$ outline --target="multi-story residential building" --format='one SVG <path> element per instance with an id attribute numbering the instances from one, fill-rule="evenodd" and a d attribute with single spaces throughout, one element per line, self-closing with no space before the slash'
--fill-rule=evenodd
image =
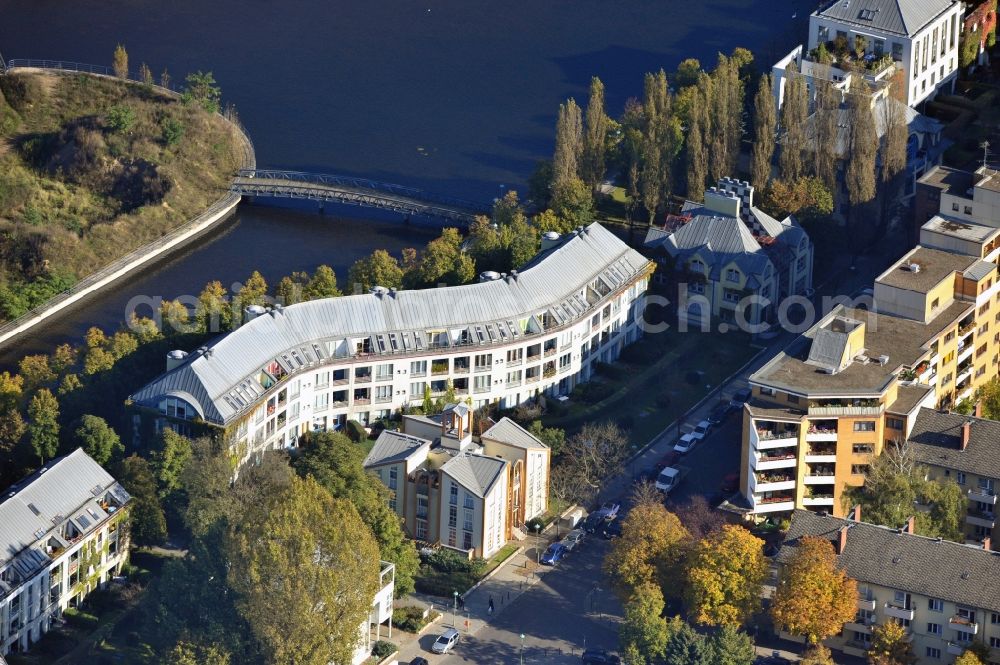
<path id="1" fill-rule="evenodd" d="M 364 462 L 365 468 L 376 474 L 392 493 L 390 505 L 401 517 L 406 531 L 417 540 L 442 545 L 481 557 L 488 557 L 497 551 L 529 520 L 543 513 L 547 507 L 550 451 L 544 444 L 510 419 L 504 418 L 486 430 L 476 441 L 472 431 L 472 411 L 467 405 L 451 405 L 436 417 L 404 415 L 402 432 L 383 431 Z"/>
<path id="2" fill-rule="evenodd" d="M 861 485 L 872 456 L 880 454 L 886 441 L 901 441 L 910 434 L 920 407 L 943 408 L 971 398 L 976 388 L 996 376 L 1000 353 L 997 258 L 996 233 L 982 233 L 982 227 L 931 220 L 921 232 L 926 245 L 914 248 L 876 279 L 873 304 L 861 306 L 838 305 L 809 330 L 750 377 L 753 395 L 745 410 L 741 481 L 750 514 L 757 516 L 806 507 L 842 514 L 841 496 L 846 485 Z"/>
<path id="3" fill-rule="evenodd" d="M 671 228 L 650 228 L 644 246 L 669 257 L 674 269 L 673 279 L 685 288 L 678 304 L 680 315 L 690 323 L 701 324 L 713 318 L 729 321 L 743 321 L 756 325 L 771 318 L 781 298 L 806 292 L 812 287 L 813 245 L 804 231 L 791 216 L 780 222 L 753 205 L 754 188 L 747 182 L 724 177 L 718 184 L 705 193 L 704 203 L 686 202 Z M 749 296 L 757 296 L 746 305 L 744 299 Z"/>
<path id="4" fill-rule="evenodd" d="M 138 421 L 150 416 L 158 429 L 167 426 L 183 430 L 205 426 L 223 432 L 242 460 L 265 449 L 296 445 L 303 432 L 341 427 L 349 418 L 364 423 L 387 417 L 409 405 L 421 403 L 426 392 L 442 397 L 450 386 L 461 399 L 470 398 L 474 408 L 497 402 L 507 409 L 541 394 L 563 394 L 590 378 L 594 362 L 614 362 L 624 346 L 640 338 L 639 310 L 654 265 L 597 223 L 555 241 L 521 269 L 504 275 L 485 273 L 478 284 L 414 291 L 374 288 L 372 293 L 317 300 L 269 310 L 191 354 L 171 353 L 167 372 L 131 396 Z"/>
<path id="5" fill-rule="evenodd" d="M 946 219 L 991 227 L 1000 228 L 1000 172 L 982 166 L 973 173 L 943 166 L 939 166 L 929 172 L 918 181 L 915 205 L 916 224 L 923 224 L 938 214 Z"/>
<path id="6" fill-rule="evenodd" d="M 1000 487 L 1000 422 L 954 413 L 924 408 L 919 411 L 914 425 L 907 439 L 907 447 L 914 458 L 928 469 L 928 478 L 935 480 L 952 480 L 962 487 L 969 500 L 965 521 L 966 543 L 980 543 L 988 539 L 995 549 L 1000 548 L 1000 533 L 996 532 L 997 522 L 996 517 L 997 491 Z"/>
<path id="7" fill-rule="evenodd" d="M 990 651 L 989 663 L 1000 662 L 1000 556 L 981 547 L 914 535 L 912 518 L 898 529 L 862 523 L 859 509 L 848 520 L 796 509 L 776 560 L 779 571 L 794 554 L 802 537 L 809 536 L 830 540 L 837 554 L 837 566 L 858 584 L 857 617 L 843 627 L 841 634 L 825 641 L 826 646 L 863 658 L 871 644 L 873 626 L 891 621 L 903 626 L 920 665 L 951 663 L 969 647 L 978 642 Z"/>
<path id="8" fill-rule="evenodd" d="M 952 90 L 957 77 L 959 36 L 963 17 L 963 3 L 959 0 L 870 0 L 858 1 L 831 0 L 811 14 L 807 48 L 799 47 L 774 67 L 775 87 L 780 107 L 788 68 L 793 63 L 808 78 L 819 77 L 843 84 L 853 75 L 863 75 L 876 90 L 892 85 L 892 94 L 912 108 L 933 97 L 942 89 Z M 821 44 L 830 58 L 821 63 L 818 51 Z"/>
<path id="9" fill-rule="evenodd" d="M 128 556 L 127 529 L 120 528 L 128 516 L 129 495 L 119 483 L 80 448 L 72 453 L 50 461 L 34 474 L 6 490 L 0 505 L 0 655 L 27 651 L 51 626 L 53 620 L 69 606 L 76 606 L 92 591 L 108 582 L 121 568 Z"/>
<path id="10" fill-rule="evenodd" d="M 378 590 L 374 596 L 368 619 L 359 626 L 359 640 L 352 658 L 352 665 L 360 665 L 368 661 L 372 654 L 373 643 L 381 639 L 381 627 L 388 623 L 388 637 L 391 637 L 391 619 L 394 606 L 394 592 L 395 564 L 381 560 L 380 565 Z"/>

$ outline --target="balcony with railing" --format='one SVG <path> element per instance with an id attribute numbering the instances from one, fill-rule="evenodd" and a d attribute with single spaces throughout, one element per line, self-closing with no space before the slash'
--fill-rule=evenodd
<path id="1" fill-rule="evenodd" d="M 757 495 L 753 495 L 753 508 L 754 512 L 759 513 L 789 511 L 794 509 L 794 495 L 788 491 L 784 493 L 774 494 L 762 496 Z"/>
<path id="2" fill-rule="evenodd" d="M 968 498 L 972 501 L 983 503 L 991 505 L 995 505 L 997 501 L 997 497 L 993 488 L 991 487 L 981 487 L 971 488 L 967 491 Z"/>
<path id="3" fill-rule="evenodd" d="M 759 450 L 798 445 L 799 427 L 782 423 L 763 421 L 754 421 L 756 440 L 752 443 Z"/>
<path id="4" fill-rule="evenodd" d="M 966 523 L 975 526 L 991 529 L 995 527 L 996 522 L 995 513 L 991 511 L 984 511 L 974 508 L 968 511 L 966 518 Z"/>
<path id="5" fill-rule="evenodd" d="M 835 466 L 832 464 L 807 464 L 806 474 L 803 481 L 807 485 L 833 485 L 835 482 Z"/>
<path id="6" fill-rule="evenodd" d="M 806 442 L 834 442 L 837 440 L 838 428 L 838 420 L 815 420 L 809 422 L 806 434 Z"/>
<path id="7" fill-rule="evenodd" d="M 958 642 L 953 642 L 949 641 L 946 646 L 946 650 L 948 654 L 958 656 L 962 655 L 965 652 L 969 645 L 968 643 Z"/>
<path id="8" fill-rule="evenodd" d="M 826 485 L 805 485 L 803 493 L 803 506 L 832 506 L 834 503 L 834 491 L 833 487 Z"/>
<path id="9" fill-rule="evenodd" d="M 894 618 L 903 619 L 912 621 L 915 616 L 915 610 L 909 602 L 904 603 L 900 603 L 893 601 L 895 602 L 886 602 L 884 605 L 884 614 Z"/>
<path id="10" fill-rule="evenodd" d="M 371 396 L 370 389 L 365 388 L 363 389 L 355 389 L 353 395 L 353 403 L 356 405 L 366 405 L 371 403 Z"/>
<path id="11" fill-rule="evenodd" d="M 884 406 L 875 399 L 847 399 L 843 400 L 810 401 L 807 411 L 808 415 L 813 416 L 878 416 L 883 410 Z"/>
<path id="12" fill-rule="evenodd" d="M 464 357 L 460 358 L 455 358 L 453 362 L 454 366 L 452 371 L 456 374 L 468 374 L 470 370 L 470 363 L 468 357 Z"/>
<path id="13" fill-rule="evenodd" d="M 761 471 L 766 470 L 786 468 L 794 468 L 797 464 L 797 454 L 793 451 L 780 450 L 763 451 L 755 453 L 751 459 L 752 460 L 754 469 Z"/>
<path id="14" fill-rule="evenodd" d="M 356 368 L 354 375 L 354 383 L 367 383 L 371 382 L 372 378 L 371 368 Z"/>
<path id="15" fill-rule="evenodd" d="M 432 375 L 441 375 L 449 373 L 449 363 L 448 359 L 439 359 L 432 361 L 431 368 Z"/>
<path id="16" fill-rule="evenodd" d="M 973 635 L 978 634 L 979 628 L 978 622 L 976 622 L 974 614 L 970 615 L 960 614 L 955 614 L 949 618 L 949 624 L 954 628 Z"/>
<path id="17" fill-rule="evenodd" d="M 750 489 L 754 492 L 775 492 L 794 489 L 796 482 L 796 477 L 794 473 L 776 471 L 772 472 L 766 471 L 759 471 L 752 475 L 753 481 L 753 485 Z"/>
<path id="18" fill-rule="evenodd" d="M 836 443 L 830 442 L 811 442 L 808 446 L 805 455 L 805 461 L 808 463 L 822 463 L 831 464 L 836 462 Z"/>
<path id="19" fill-rule="evenodd" d="M 874 611 L 876 607 L 876 601 L 870 590 L 866 593 L 862 592 L 858 593 L 857 607 L 860 610 Z"/>

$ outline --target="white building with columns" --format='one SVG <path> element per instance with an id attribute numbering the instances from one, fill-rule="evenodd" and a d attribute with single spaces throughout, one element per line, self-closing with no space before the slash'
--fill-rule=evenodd
<path id="1" fill-rule="evenodd" d="M 456 397 L 476 409 L 493 402 L 509 408 L 538 396 L 566 394 L 591 376 L 595 362 L 614 362 L 624 347 L 642 336 L 640 308 L 654 264 L 596 222 L 558 239 L 549 239 L 537 256 L 519 270 L 507 274 L 485 273 L 478 284 L 412 291 L 375 288 L 372 293 L 311 301 L 265 311 L 238 329 L 189 354 L 172 351 L 167 372 L 132 395 L 138 432 L 143 415 L 151 416 L 157 429 L 168 426 L 184 433 L 205 425 L 223 431 L 241 461 L 264 450 L 293 446 L 305 432 L 340 428 L 349 418 L 366 424 L 422 402 L 427 391 L 433 398 L 447 394 L 450 385 Z"/>
<path id="2" fill-rule="evenodd" d="M 0 656 L 28 651 L 51 626 L 67 607 L 76 605 L 95 589 L 104 585 L 120 570 L 128 555 L 127 529 L 121 528 L 131 498 L 119 483 L 80 448 L 72 453 L 49 462 L 34 474 L 4 491 L 0 506 Z"/>

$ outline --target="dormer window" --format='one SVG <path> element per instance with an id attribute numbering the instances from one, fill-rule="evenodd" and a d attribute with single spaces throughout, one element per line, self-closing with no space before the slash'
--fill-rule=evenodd
<path id="1" fill-rule="evenodd" d="M 726 281 L 734 283 L 738 283 L 740 278 L 740 274 L 737 270 L 733 269 L 727 269 L 726 274 Z"/>

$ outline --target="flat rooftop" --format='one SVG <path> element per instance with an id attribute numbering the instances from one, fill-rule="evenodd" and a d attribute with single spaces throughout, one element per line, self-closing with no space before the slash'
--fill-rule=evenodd
<path id="1" fill-rule="evenodd" d="M 955 272 L 963 272 L 979 259 L 977 257 L 964 255 L 918 246 L 903 257 L 876 279 L 876 283 L 882 283 L 892 287 L 921 292 L 925 292 L 930 289 Z M 910 267 L 914 265 L 920 267 L 915 271 Z"/>
<path id="2" fill-rule="evenodd" d="M 750 377 L 751 382 L 785 391 L 812 396 L 864 396 L 875 397 L 882 394 L 902 366 L 912 367 L 921 356 L 926 354 L 929 341 L 974 309 L 974 303 L 955 301 L 927 324 L 905 318 L 839 306 Z M 813 339 L 821 324 L 825 325 L 835 316 L 842 316 L 866 322 L 864 346 L 866 356 L 872 360 L 865 362 L 854 360 L 844 369 L 832 375 L 818 367 L 806 363 Z M 881 365 L 877 359 L 884 354 L 889 357 L 888 363 Z"/>
<path id="3" fill-rule="evenodd" d="M 995 192 L 1000 192 L 1000 171 L 991 169 L 987 169 L 982 173 L 977 172 L 977 176 L 981 178 L 976 184 L 977 187 Z"/>
<path id="4" fill-rule="evenodd" d="M 973 173 L 955 168 L 944 166 L 937 166 L 919 179 L 919 183 L 935 187 L 950 195 L 967 198 L 971 198 L 969 191 L 974 186 L 975 178 Z"/>
<path id="5" fill-rule="evenodd" d="M 919 403 L 925 399 L 928 393 L 932 390 L 932 386 L 914 385 L 907 385 L 898 387 L 896 400 L 887 408 L 889 412 L 899 415 L 908 415 Z"/>
<path id="6" fill-rule="evenodd" d="M 984 244 L 1000 233 L 999 228 L 948 218 L 940 215 L 936 215 L 926 222 L 921 228 L 930 232 L 973 242 Z"/>

